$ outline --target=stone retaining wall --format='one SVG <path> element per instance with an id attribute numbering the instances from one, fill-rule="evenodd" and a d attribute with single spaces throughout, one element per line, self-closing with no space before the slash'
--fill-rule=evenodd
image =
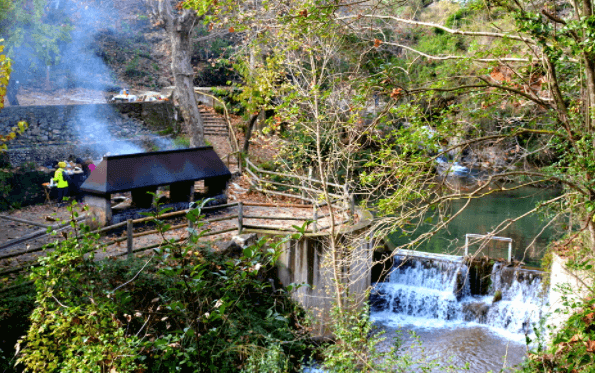
<path id="1" fill-rule="evenodd" d="M 24 120 L 30 125 L 24 134 L 9 142 L 8 158 L 11 165 L 17 166 L 25 162 L 32 162 L 39 164 L 58 159 L 65 159 L 69 156 L 99 158 L 108 151 L 132 144 L 141 147 L 146 138 L 152 136 L 155 131 L 176 125 L 177 114 L 171 102 L 167 101 L 145 102 L 81 105 L 25 106 L 7 107 L 0 111 L 0 134 L 8 134 L 19 121 Z"/>
<path id="2" fill-rule="evenodd" d="M 592 276 L 587 273 L 569 269 L 566 265 L 567 259 L 563 259 L 554 252 L 550 272 L 549 303 L 549 312 L 551 313 L 548 319 L 548 325 L 553 326 L 554 331 L 558 331 L 568 319 L 570 316 L 570 308 L 564 305 L 565 297 L 569 303 L 577 301 L 589 295 L 592 284 Z M 561 288 L 571 289 L 571 293 L 564 293 Z"/>

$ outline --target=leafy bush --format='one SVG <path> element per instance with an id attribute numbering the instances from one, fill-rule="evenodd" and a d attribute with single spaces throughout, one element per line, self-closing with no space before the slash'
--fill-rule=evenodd
<path id="1" fill-rule="evenodd" d="M 173 141 L 175 146 L 181 148 L 188 148 L 190 145 L 190 139 L 186 137 L 182 136 L 180 136 L 173 139 Z"/>
<path id="2" fill-rule="evenodd" d="M 571 315 L 557 331 L 553 325 L 542 325 L 535 329 L 536 337 L 535 341 L 528 340 L 528 344 L 532 342 L 535 347 L 530 351 L 529 358 L 523 365 L 520 371 L 527 373 L 532 372 L 595 372 L 595 294 L 592 287 L 590 293 L 584 298 L 576 299 L 576 290 L 567 285 L 555 289 L 562 294 L 562 304 L 567 310 L 556 310 Z M 592 283 L 594 275 L 592 258 L 571 260 L 566 264 L 570 268 L 589 275 Z M 548 344 L 545 333 L 547 331 L 553 335 Z"/>
<path id="3" fill-rule="evenodd" d="M 202 235 L 199 210 L 191 210 L 186 216 L 195 223 L 187 241 L 165 240 L 160 248 L 149 257 L 127 260 L 113 259 L 94 261 L 94 251 L 99 247 L 97 234 L 91 233 L 86 225 L 75 226 L 74 218 L 79 214 L 70 206 L 75 234 L 60 242 L 56 249 L 40 260 L 41 266 L 34 269 L 32 275 L 37 292 L 36 306 L 31 315 L 31 325 L 26 336 L 19 344 L 22 348 L 18 362 L 31 372 L 136 372 L 148 370 L 154 372 L 229 372 L 256 367 L 288 370 L 298 365 L 298 358 L 306 347 L 297 319 L 302 314 L 281 288 L 274 289 L 273 265 L 279 254 L 280 243 L 262 239 L 255 245 L 228 256 L 219 255 L 197 241 Z M 157 218 L 156 224 L 161 231 L 169 230 L 169 225 Z"/>
<path id="4" fill-rule="evenodd" d="M 50 179 L 49 175 L 40 171 L 14 172 L 7 170 L 0 170 L 0 211 L 12 208 L 17 208 L 38 203 L 43 203 L 45 199 L 45 195 L 43 189 L 42 184 Z"/>
<path id="5" fill-rule="evenodd" d="M 20 337 L 26 333 L 30 325 L 29 316 L 34 308 L 35 294 L 35 287 L 29 283 L 24 283 L 17 287 L 13 286 L 12 289 L 3 291 L 0 296 L 0 371 L 7 373 L 14 372 L 13 368 L 15 351 L 14 347 Z"/>

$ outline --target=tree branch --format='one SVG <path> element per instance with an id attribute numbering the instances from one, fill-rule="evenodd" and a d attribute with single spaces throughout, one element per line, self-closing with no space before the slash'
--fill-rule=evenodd
<path id="1" fill-rule="evenodd" d="M 405 19 L 387 15 L 361 14 L 356 15 L 352 15 L 341 17 L 337 17 L 337 20 L 366 18 L 381 19 L 390 20 L 398 22 L 418 26 L 423 26 L 441 29 L 442 30 L 451 34 L 467 36 L 479 36 L 499 38 L 506 38 L 525 42 L 532 45 L 536 44 L 533 40 L 527 39 L 518 35 L 511 35 L 503 33 L 485 32 L 475 32 L 452 29 L 438 24 Z"/>
<path id="2" fill-rule="evenodd" d="M 536 103 L 550 109 L 553 109 L 552 105 L 536 96 L 531 95 L 526 93 L 521 90 L 514 88 L 505 86 L 500 84 L 496 84 L 492 83 L 487 79 L 478 75 L 476 78 L 482 81 L 491 87 L 496 88 L 510 92 L 516 94 Z"/>
<path id="3" fill-rule="evenodd" d="M 450 55 L 446 56 L 436 56 L 427 54 L 415 49 L 405 45 L 397 43 L 389 42 L 383 42 L 383 44 L 394 46 L 406 49 L 429 59 L 436 60 L 460 60 L 465 59 L 468 57 Z M 477 59 L 471 58 L 472 61 L 485 63 L 498 62 L 529 62 L 529 59 L 523 58 L 481 58 Z"/>

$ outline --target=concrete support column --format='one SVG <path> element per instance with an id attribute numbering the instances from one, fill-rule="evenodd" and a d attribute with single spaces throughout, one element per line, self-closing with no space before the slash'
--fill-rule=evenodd
<path id="1" fill-rule="evenodd" d="M 89 215 L 91 218 L 95 218 L 95 221 L 90 221 L 89 225 L 93 228 L 103 227 L 110 224 L 112 219 L 111 200 L 111 194 L 104 195 L 100 195 L 86 194 L 84 198 L 84 202 L 89 206 Z"/>
<path id="2" fill-rule="evenodd" d="M 135 189 L 131 191 L 132 199 L 132 205 L 137 208 L 151 208 L 153 203 L 153 196 L 147 192 L 156 193 L 157 187 L 148 187 L 144 188 Z"/>
<path id="3" fill-rule="evenodd" d="M 170 203 L 185 202 L 192 202 L 191 200 L 193 196 L 194 192 L 194 181 L 190 181 L 186 182 L 180 182 L 174 183 L 170 185 Z"/>

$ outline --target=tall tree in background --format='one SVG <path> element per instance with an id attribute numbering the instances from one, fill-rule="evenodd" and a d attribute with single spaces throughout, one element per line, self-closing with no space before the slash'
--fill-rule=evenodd
<path id="1" fill-rule="evenodd" d="M 9 58 L 3 53 L 4 49 L 4 45 L 2 44 L 5 40 L 0 39 L 0 109 L 4 107 L 4 98 L 7 93 L 10 78 L 11 68 L 11 62 Z M 22 134 L 29 125 L 24 121 L 20 121 L 17 126 L 13 127 L 10 133 L 6 135 L 0 135 L 0 153 L 7 149 L 6 143 L 11 140 L 15 138 L 18 134 Z"/>
<path id="2" fill-rule="evenodd" d="M 195 95 L 193 82 L 194 74 L 191 62 L 192 52 L 192 37 L 196 24 L 203 18 L 194 10 L 186 9 L 174 4 L 169 0 L 145 0 L 150 12 L 151 17 L 155 20 L 157 24 L 164 28 L 169 36 L 172 50 L 172 61 L 171 66 L 175 81 L 174 98 L 178 101 L 185 125 L 185 130 L 190 136 L 190 146 L 194 147 L 204 145 L 204 126 Z"/>
<path id="3" fill-rule="evenodd" d="M 68 18 L 61 13 L 57 2 L 45 0 L 2 0 L 0 4 L 0 37 L 4 37 L 6 44 L 6 53 L 13 61 L 13 78 L 10 83 L 7 94 L 11 105 L 19 105 L 15 95 L 18 88 L 17 80 L 22 77 L 33 72 L 45 73 L 47 67 L 57 64 L 61 59 L 60 47 L 61 43 L 70 41 L 72 28 Z"/>

